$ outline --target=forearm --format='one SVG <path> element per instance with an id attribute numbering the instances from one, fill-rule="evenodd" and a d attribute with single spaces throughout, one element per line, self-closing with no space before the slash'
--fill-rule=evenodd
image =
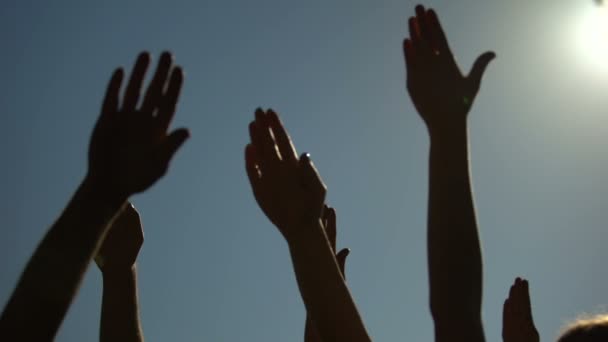
<path id="1" fill-rule="evenodd" d="M 442 315 L 451 320 L 457 317 L 474 320 L 480 319 L 482 291 L 482 259 L 469 174 L 468 143 L 466 122 L 460 127 L 453 127 L 447 134 L 439 133 L 431 134 L 429 175 L 428 254 L 430 284 L 431 310 L 435 318 Z"/>
<path id="2" fill-rule="evenodd" d="M 302 297 L 308 313 L 313 317 L 316 330 L 323 341 L 370 341 L 369 337 L 339 269 L 334 253 L 331 248 L 320 223 L 298 229 L 301 234 L 295 242 L 289 244 L 296 277 Z"/>
<path id="3" fill-rule="evenodd" d="M 318 336 L 315 325 L 310 316 L 311 315 L 306 315 L 305 327 L 304 342 L 321 342 L 321 340 Z"/>
<path id="4" fill-rule="evenodd" d="M 137 291 L 137 275 L 135 264 L 132 268 L 122 271 L 105 271 L 103 274 L 103 292 L 101 322 L 100 335 L 100 341 L 143 341 L 143 335 L 139 315 L 139 311 Z"/>
<path id="5" fill-rule="evenodd" d="M 47 233 L 35 251 L 27 265 L 0 319 L 0 340 L 7 336 L 19 336 L 25 340 L 51 340 L 58 329 L 76 293 L 86 268 L 104 235 L 110 222 L 119 211 L 125 201 L 111 198 L 85 180 L 79 188 L 60 217 Z"/>

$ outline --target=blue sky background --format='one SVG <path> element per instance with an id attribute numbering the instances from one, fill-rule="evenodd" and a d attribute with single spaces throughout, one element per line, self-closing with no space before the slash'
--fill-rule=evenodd
<path id="1" fill-rule="evenodd" d="M 378 341 L 432 341 L 432 322 L 429 314 L 425 240 L 428 136 L 405 91 L 401 43 L 416 2 L 391 0 L 323 0 L 114 1 L 90 2 L 8 0 L 0 13 L 1 62 L 4 82 L 0 83 L 1 124 L 0 153 L 4 159 L 0 173 L 0 211 L 5 223 L 0 230 L 0 302 L 5 304 L 26 262 L 47 229 L 57 217 L 85 174 L 87 145 L 111 71 L 121 65 L 130 68 L 138 52 L 146 49 L 156 56 L 169 48 L 186 71 L 186 81 L 174 125 L 190 127 L 192 137 L 174 159 L 169 174 L 149 191 L 132 199 L 142 216 L 146 240 L 138 259 L 141 315 L 147 341 L 301 341 L 305 314 L 294 277 L 285 241 L 257 207 L 244 172 L 243 149 L 248 139 L 247 126 L 257 106 L 272 107 L 280 113 L 300 152 L 309 151 L 328 187 L 328 201 L 338 211 L 338 246 L 351 248 L 346 270 L 349 285 L 371 335 Z M 490 66 L 470 116 L 472 173 L 484 254 L 484 317 L 488 342 L 500 340 L 502 303 L 515 276 L 522 275 L 530 280 L 535 319 L 543 340 L 552 340 L 564 322 L 582 313 L 606 311 L 608 280 L 606 269 L 608 156 L 605 147 L 608 142 L 608 71 L 580 47 L 580 25 L 593 8 L 593 2 L 560 0 L 517 1 L 445 0 L 424 3 L 437 9 L 460 66 L 468 71 L 476 56 L 489 49 L 499 56 Z M 64 323 L 56 341 L 92 341 L 98 338 L 102 277 L 93 265 Z"/>

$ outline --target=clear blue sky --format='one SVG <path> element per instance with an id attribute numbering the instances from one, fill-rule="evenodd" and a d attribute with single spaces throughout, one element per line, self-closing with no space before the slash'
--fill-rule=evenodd
<path id="1" fill-rule="evenodd" d="M 147 341 L 302 341 L 305 312 L 294 278 L 286 243 L 257 207 L 244 172 L 243 148 L 248 139 L 247 125 L 256 106 L 273 107 L 281 114 L 300 152 L 309 151 L 328 187 L 328 202 L 338 210 L 338 246 L 352 248 L 347 264 L 347 280 L 371 335 L 378 341 L 432 341 L 432 322 L 429 314 L 425 240 L 428 138 L 405 90 L 401 43 L 416 2 L 391 0 L 286 1 L 282 0 L 148 1 L 6 1 L 0 13 L 1 64 L 4 71 L 0 88 L 1 122 L 0 151 L 4 161 L 0 170 L 0 210 L 4 223 L 0 229 L 0 303 L 5 303 L 34 248 L 65 205 L 85 173 L 87 144 L 110 73 L 118 65 L 130 67 L 141 49 L 157 54 L 169 48 L 186 71 L 186 81 L 174 125 L 190 127 L 192 136 L 174 160 L 169 174 L 149 191 L 132 199 L 144 219 L 145 243 L 139 257 L 141 317 Z M 490 65 L 470 118 L 472 173 L 484 254 L 484 317 L 488 341 L 499 341 L 503 300 L 514 277 L 521 274 L 530 280 L 536 322 L 543 340 L 553 339 L 564 322 L 582 313 L 606 310 L 608 218 L 608 119 L 608 73 L 579 49 L 579 24 L 594 2 L 558 0 L 520 1 L 443 0 L 424 3 L 437 9 L 462 68 L 468 70 L 478 54 L 493 49 L 499 57 Z M 98 337 L 102 279 L 96 267 L 91 267 L 56 341 L 93 341 Z"/>

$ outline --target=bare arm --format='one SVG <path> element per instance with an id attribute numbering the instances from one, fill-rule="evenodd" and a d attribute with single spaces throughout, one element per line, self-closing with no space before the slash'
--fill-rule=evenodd
<path id="1" fill-rule="evenodd" d="M 102 272 L 103 280 L 103 290 L 100 335 L 100 341 L 131 341 L 136 342 L 143 341 L 143 334 L 140 322 L 137 291 L 137 277 L 136 258 L 143 242 L 143 232 L 139 216 L 134 207 L 127 205 L 121 214 L 115 219 L 95 259 L 97 265 Z"/>
<path id="2" fill-rule="evenodd" d="M 336 237 L 337 233 L 336 224 L 336 214 L 333 208 L 326 206 L 324 206 L 322 224 L 333 251 L 335 252 L 336 248 Z M 310 314 L 307 313 L 305 324 L 304 342 L 320 342 L 322 341 L 317 330 L 314 322 Z M 346 258 L 349 254 L 350 250 L 346 248 L 339 251 L 335 256 L 339 266 L 341 274 L 345 279 L 345 266 Z"/>
<path id="3" fill-rule="evenodd" d="M 321 221 L 331 248 L 334 253 L 336 252 L 336 237 L 337 233 L 336 226 L 336 211 L 332 208 L 326 205 L 323 211 L 323 218 Z M 304 326 L 304 342 L 322 342 L 312 317 L 307 311 L 306 316 L 306 322 Z M 350 254 L 350 250 L 347 248 L 343 248 L 340 252 L 336 253 L 336 260 L 343 278 L 346 280 L 344 269 L 346 265 L 346 257 Z"/>
<path id="4" fill-rule="evenodd" d="M 52 341 L 76 293 L 88 264 L 109 223 L 125 201 L 121 198 L 102 200 L 103 196 L 99 195 L 100 189 L 85 181 L 79 188 L 62 215 L 45 236 L 29 261 L 15 289 L 0 318 L 0 341 L 18 336 L 23 340 Z"/>
<path id="5" fill-rule="evenodd" d="M 100 116 L 92 135 L 89 151 L 89 164 L 87 176 L 62 214 L 42 240 L 27 265 L 0 319 L 0 340 L 8 340 L 16 336 L 21 340 L 52 340 L 56 333 L 75 295 L 88 264 L 98 248 L 113 218 L 120 210 L 130 195 L 144 191 L 163 176 L 174 153 L 188 137 L 188 131 L 181 129 L 167 135 L 167 129 L 175 110 L 175 106 L 182 83 L 182 71 L 178 68 L 171 70 L 171 56 L 167 54 L 161 62 L 140 109 L 136 108 L 143 78 L 150 61 L 149 54 L 141 54 L 135 66 L 120 108 L 119 103 L 119 93 L 123 75 L 122 69 L 116 70 L 109 84 Z"/>
<path id="6" fill-rule="evenodd" d="M 136 264 L 131 269 L 123 270 L 125 273 L 103 273 L 103 293 L 101 319 L 100 334 L 100 341 L 143 341 L 144 339 L 139 316 L 139 311 L 137 291 L 137 279 Z"/>
<path id="7" fill-rule="evenodd" d="M 431 311 L 435 320 L 436 338 L 439 341 L 453 340 L 453 336 L 457 335 L 468 341 L 484 341 L 481 313 L 482 289 L 482 259 L 469 180 L 466 140 L 466 133 L 462 132 L 462 136 L 445 141 L 434 141 L 431 137 L 428 228 L 427 235 Z"/>
<path id="8" fill-rule="evenodd" d="M 332 249 L 323 228 L 321 220 L 326 189 L 317 172 L 307 155 L 303 155 L 299 160 L 290 139 L 275 113 L 270 110 L 266 113 L 257 109 L 255 121 L 250 124 L 251 143 L 247 146 L 245 155 L 247 171 L 254 195 L 261 209 L 287 240 L 298 284 L 307 312 L 313 317 L 319 335 L 323 341 L 370 341 L 369 337 L 341 274 Z"/>
<path id="9" fill-rule="evenodd" d="M 428 232 L 428 255 L 430 290 L 430 305 L 435 324 L 435 336 L 437 341 L 484 341 L 481 313 L 482 289 L 482 259 L 470 181 L 468 153 L 467 114 L 478 91 L 482 74 L 490 60 L 494 58 L 494 53 L 486 53 L 477 60 L 470 75 L 464 77 L 457 66 L 435 12 L 417 5 L 416 16 L 409 19 L 410 37 L 404 41 L 404 51 L 406 59 L 408 91 L 416 108 L 427 126 L 430 137 Z"/>

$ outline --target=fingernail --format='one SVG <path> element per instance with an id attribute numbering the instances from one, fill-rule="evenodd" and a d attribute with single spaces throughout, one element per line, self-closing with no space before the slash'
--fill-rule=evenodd
<path id="1" fill-rule="evenodd" d="M 258 107 L 255 112 L 255 114 L 256 120 L 261 119 L 263 119 L 264 115 L 264 111 L 260 108 Z"/>
<path id="2" fill-rule="evenodd" d="M 170 52 L 166 50 L 167 51 L 163 51 L 161 55 L 161 59 L 165 60 L 168 59 L 172 59 L 173 56 L 172 56 L 171 52 Z"/>
<path id="3" fill-rule="evenodd" d="M 138 61 L 142 62 L 146 61 L 150 61 L 151 57 L 150 53 L 146 51 L 144 51 L 140 53 L 138 57 Z"/>

